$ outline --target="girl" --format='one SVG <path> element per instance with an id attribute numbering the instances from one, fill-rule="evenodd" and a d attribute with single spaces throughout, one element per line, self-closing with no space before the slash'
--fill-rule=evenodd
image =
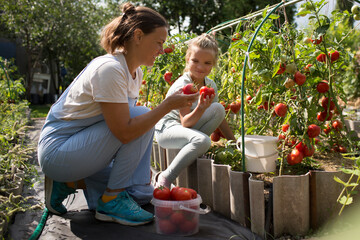
<path id="1" fill-rule="evenodd" d="M 176 92 L 164 101 L 156 108 L 152 110 L 142 106 L 135 106 L 143 76 L 140 65 L 152 66 L 158 54 L 163 54 L 163 44 L 167 39 L 168 25 L 165 19 L 158 13 L 151 9 L 143 7 L 135 7 L 129 3 L 125 3 L 122 9 L 123 15 L 116 18 L 107 25 L 102 32 L 101 41 L 102 47 L 109 53 L 92 60 L 66 90 L 55 104 L 51 107 L 41 133 L 38 145 L 38 157 L 39 163 L 45 175 L 45 203 L 49 211 L 56 214 L 64 214 L 67 210 L 62 204 L 63 200 L 78 187 L 86 188 L 85 193 L 90 208 L 97 208 L 95 217 L 99 220 L 115 222 L 127 225 L 137 225 L 144 224 L 153 220 L 153 214 L 142 209 L 135 200 L 149 201 L 152 196 L 153 188 L 150 184 L 150 157 L 153 139 L 154 125 L 166 114 L 171 110 L 188 106 L 197 99 L 198 94 L 186 95 Z"/>
<path id="2" fill-rule="evenodd" d="M 215 82 L 208 78 L 207 76 L 215 65 L 218 57 L 218 46 L 216 41 L 209 35 L 203 34 L 189 41 L 188 49 L 186 53 L 186 66 L 183 74 L 170 88 L 166 97 L 170 96 L 189 83 L 194 83 L 199 90 L 203 86 L 213 87 L 216 93 L 210 97 L 205 97 L 203 93 L 197 101 L 190 106 L 187 106 L 178 110 L 173 110 L 162 118 L 155 126 L 155 136 L 158 143 L 162 148 L 177 149 L 181 149 L 166 170 L 160 173 L 155 176 L 155 187 L 162 186 L 170 187 L 171 183 L 176 179 L 183 169 L 187 167 L 199 157 L 205 153 L 211 145 L 211 141 L 209 135 L 218 127 L 228 140 L 236 140 L 225 118 L 225 111 L 223 106 L 218 102 L 217 89 Z"/>

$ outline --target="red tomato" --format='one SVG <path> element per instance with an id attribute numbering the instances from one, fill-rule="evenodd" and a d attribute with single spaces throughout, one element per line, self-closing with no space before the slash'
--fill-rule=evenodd
<path id="1" fill-rule="evenodd" d="M 331 129 L 328 123 L 324 126 L 327 127 L 323 130 L 325 134 L 329 134 L 331 131 Z"/>
<path id="2" fill-rule="evenodd" d="M 317 90 L 319 93 L 323 93 L 328 92 L 329 88 L 328 82 L 325 80 L 322 81 L 317 84 Z"/>
<path id="3" fill-rule="evenodd" d="M 313 138 L 317 137 L 320 133 L 321 129 L 320 127 L 314 124 L 310 124 L 312 125 L 308 126 L 307 135 L 308 133 L 309 138 Z"/>
<path id="4" fill-rule="evenodd" d="M 252 99 L 253 98 L 249 95 L 247 95 L 246 98 L 247 103 L 251 103 L 250 102 Z"/>
<path id="5" fill-rule="evenodd" d="M 311 39 L 312 43 L 316 45 L 320 44 L 322 41 L 322 36 L 320 36 L 319 39 Z"/>
<path id="6" fill-rule="evenodd" d="M 210 139 L 214 142 L 216 142 L 220 140 L 220 134 L 216 132 L 213 132 L 210 137 L 212 138 Z"/>
<path id="7" fill-rule="evenodd" d="M 197 193 L 194 189 L 188 188 L 187 189 L 191 194 L 192 199 L 196 199 L 197 197 Z"/>
<path id="8" fill-rule="evenodd" d="M 210 99 L 211 95 L 215 94 L 215 92 L 213 88 L 210 88 L 206 86 L 204 86 L 200 88 L 200 95 L 204 94 L 205 99 L 208 95 Z"/>
<path id="9" fill-rule="evenodd" d="M 339 59 L 339 52 L 335 50 L 334 52 L 330 53 L 329 54 L 331 61 L 332 62 L 333 62 Z"/>
<path id="10" fill-rule="evenodd" d="M 166 72 L 164 75 L 164 80 L 168 83 L 170 84 L 171 82 L 172 74 L 173 76 L 172 72 Z"/>
<path id="11" fill-rule="evenodd" d="M 170 221 L 166 219 L 158 219 L 158 226 L 161 233 L 166 234 L 171 234 L 176 232 L 177 230 L 177 228 L 175 224 L 174 224 Z"/>
<path id="12" fill-rule="evenodd" d="M 185 85 L 182 90 L 183 93 L 186 94 L 192 94 L 197 92 L 198 91 L 195 85 L 191 83 L 190 83 L 186 85 Z"/>
<path id="13" fill-rule="evenodd" d="M 164 51 L 165 53 L 169 53 L 173 52 L 173 48 L 169 47 L 165 48 Z"/>
<path id="14" fill-rule="evenodd" d="M 321 101 L 321 105 L 327 112 L 328 108 L 329 99 L 328 97 L 324 97 Z M 333 110 L 335 108 L 335 104 L 331 99 L 330 102 L 329 110 Z"/>
<path id="15" fill-rule="evenodd" d="M 289 124 L 285 124 L 283 125 L 282 126 L 282 130 L 283 132 L 287 132 L 289 128 Z"/>
<path id="16" fill-rule="evenodd" d="M 191 194 L 186 188 L 180 187 L 174 187 L 171 191 L 171 198 L 172 200 L 181 201 L 186 200 L 190 200 L 192 195 Z"/>
<path id="17" fill-rule="evenodd" d="M 233 113 L 236 114 L 240 111 L 241 107 L 241 102 L 239 101 L 234 101 L 236 102 L 232 102 L 230 105 L 230 108 Z"/>
<path id="18" fill-rule="evenodd" d="M 340 153 L 347 153 L 347 149 L 343 146 L 339 146 L 339 148 L 338 148 Z"/>
<path id="19" fill-rule="evenodd" d="M 280 134 L 278 137 L 278 141 L 281 141 L 286 139 L 286 136 L 284 134 Z"/>
<path id="20" fill-rule="evenodd" d="M 334 122 L 333 120 L 332 126 L 336 131 L 337 129 L 337 131 L 342 129 L 343 127 L 343 125 L 341 121 L 337 120 L 335 120 Z"/>
<path id="21" fill-rule="evenodd" d="M 172 214 L 173 210 L 171 207 L 164 207 L 156 206 L 155 208 L 156 216 L 160 218 L 166 218 Z"/>
<path id="22" fill-rule="evenodd" d="M 297 84 L 300 86 L 304 84 L 306 80 L 306 76 L 298 71 L 297 71 L 294 76 L 294 80 L 296 83 Z"/>
<path id="23" fill-rule="evenodd" d="M 305 144 L 302 143 L 304 142 L 301 142 L 299 143 L 294 147 L 301 152 L 304 152 Z"/>
<path id="24" fill-rule="evenodd" d="M 278 69 L 277 74 L 281 74 L 285 72 L 286 68 L 286 64 L 285 63 L 281 63 L 280 66 L 279 71 Z"/>
<path id="25" fill-rule="evenodd" d="M 303 159 L 304 158 L 304 154 L 302 152 L 295 148 L 295 150 L 294 148 L 290 154 L 289 154 L 287 158 L 287 163 L 288 161 L 289 165 L 292 165 L 300 163 Z"/>
<path id="26" fill-rule="evenodd" d="M 304 152 L 303 150 L 304 156 L 308 157 L 313 155 L 315 151 L 315 150 L 314 146 L 310 144 L 309 147 L 306 145 L 304 147 Z"/>
<path id="27" fill-rule="evenodd" d="M 192 221 L 186 220 L 186 221 L 182 223 L 179 227 L 181 232 L 184 234 L 186 234 L 191 233 L 195 231 L 198 224 L 196 221 Z"/>
<path id="28" fill-rule="evenodd" d="M 312 64 L 307 64 L 305 68 L 305 72 L 308 73 L 310 73 L 310 66 L 311 68 Z"/>
<path id="29" fill-rule="evenodd" d="M 153 194 L 154 198 L 162 200 L 170 200 L 170 192 L 169 188 L 162 186 L 155 188 L 153 192 Z"/>
<path id="30" fill-rule="evenodd" d="M 326 55 L 323 53 L 320 54 L 316 57 L 317 61 L 322 62 L 326 62 Z"/>
<path id="31" fill-rule="evenodd" d="M 169 218 L 172 223 L 176 225 L 181 224 L 186 220 L 182 212 L 183 212 L 182 210 L 180 211 L 175 211 L 171 214 L 170 218 Z"/>
<path id="32" fill-rule="evenodd" d="M 287 109 L 287 105 L 283 104 L 284 103 L 280 103 L 276 105 L 275 108 L 275 113 L 280 117 L 284 117 L 286 115 Z"/>

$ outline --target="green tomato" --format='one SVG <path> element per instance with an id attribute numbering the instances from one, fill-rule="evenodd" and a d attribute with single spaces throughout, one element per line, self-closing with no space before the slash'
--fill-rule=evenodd
<path id="1" fill-rule="evenodd" d="M 307 37 L 304 37 L 303 39 L 303 43 L 306 44 L 312 43 L 311 42 L 311 38 Z"/>
<path id="2" fill-rule="evenodd" d="M 360 14 L 354 14 L 353 18 L 355 19 L 353 20 L 359 21 L 360 19 Z"/>
<path id="3" fill-rule="evenodd" d="M 269 48 L 273 48 L 273 44 L 274 46 L 272 39 L 269 39 L 267 43 L 269 47 Z"/>
<path id="4" fill-rule="evenodd" d="M 226 151 L 220 151 L 222 152 L 218 152 L 216 155 L 216 159 L 220 162 L 222 163 L 226 162 L 226 161 L 228 157 L 228 155 Z"/>
<path id="5" fill-rule="evenodd" d="M 351 9 L 351 12 L 356 15 L 359 15 L 360 13 L 360 7 L 357 5 L 353 5 Z"/>
<path id="6" fill-rule="evenodd" d="M 285 55 L 281 55 L 280 57 L 280 61 L 283 63 L 287 61 L 287 56 Z"/>
<path id="7" fill-rule="evenodd" d="M 285 72 L 292 74 L 294 74 L 296 71 L 296 65 L 293 63 L 286 65 L 286 69 Z"/>

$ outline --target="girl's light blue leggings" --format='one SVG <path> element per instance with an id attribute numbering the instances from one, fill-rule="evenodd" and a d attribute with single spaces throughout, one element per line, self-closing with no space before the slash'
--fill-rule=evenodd
<path id="1" fill-rule="evenodd" d="M 224 107 L 219 103 L 216 102 L 211 104 L 209 108 L 204 113 L 195 126 L 191 128 L 184 127 L 180 124 L 172 126 L 168 128 L 164 127 L 161 131 L 155 130 L 155 136 L 157 141 L 160 146 L 167 149 L 181 149 L 168 167 L 162 174 L 169 182 L 174 182 L 181 172 L 184 169 L 192 163 L 200 156 L 207 152 L 211 145 L 211 141 L 209 136 L 220 124 L 224 120 L 225 114 Z"/>
<path id="2" fill-rule="evenodd" d="M 98 198 L 102 195 L 106 188 L 115 189 L 126 188 L 131 195 L 141 203 L 142 199 L 145 202 L 151 200 L 153 188 L 150 184 L 150 160 L 154 130 L 153 129 L 136 139 L 127 144 L 123 144 L 113 135 L 105 122 L 104 117 L 101 115 L 87 119 L 67 121 L 55 118 L 52 114 L 50 110 L 41 133 L 38 145 L 38 160 L 44 174 L 56 181 L 61 182 L 71 182 L 83 179 L 85 180 L 86 188 L 85 194 L 88 202 L 89 208 L 92 209 L 96 207 Z M 129 108 L 131 118 L 144 114 L 151 110 L 142 106 L 135 106 L 135 99 L 129 99 Z"/>

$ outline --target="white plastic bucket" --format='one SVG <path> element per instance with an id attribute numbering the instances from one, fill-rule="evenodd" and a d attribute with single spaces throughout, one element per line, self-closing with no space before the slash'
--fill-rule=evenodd
<path id="1" fill-rule="evenodd" d="M 200 205 L 202 201 L 202 197 L 198 194 L 196 199 L 187 200 L 183 201 L 161 200 L 153 198 L 150 202 L 154 205 L 155 213 L 156 232 L 160 234 L 170 235 L 177 236 L 185 236 L 192 235 L 198 232 L 199 228 L 199 214 L 205 214 L 209 212 L 209 208 L 205 209 L 200 209 Z"/>
<path id="2" fill-rule="evenodd" d="M 277 143 L 278 139 L 277 137 L 256 135 L 247 135 L 244 137 L 245 143 L 245 166 L 247 171 L 259 173 L 264 172 L 274 172 L 276 169 L 276 161 L 278 157 Z M 240 151 L 242 148 L 242 138 L 240 137 L 237 141 L 237 147 Z"/>

